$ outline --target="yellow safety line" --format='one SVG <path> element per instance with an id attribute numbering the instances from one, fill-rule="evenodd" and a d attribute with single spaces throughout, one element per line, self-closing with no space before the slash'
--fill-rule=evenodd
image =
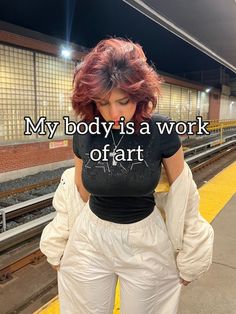
<path id="1" fill-rule="evenodd" d="M 59 314 L 60 312 L 58 296 L 56 296 L 47 303 L 43 305 L 40 309 L 33 313 L 34 314 Z"/>
<path id="2" fill-rule="evenodd" d="M 203 217 L 210 223 L 224 207 L 226 204 L 232 197 L 236 192 L 236 162 L 235 162 L 220 172 L 200 188 L 199 187 L 200 199 L 200 212 Z"/>
<path id="3" fill-rule="evenodd" d="M 43 305 L 40 309 L 34 312 L 33 314 L 59 314 L 60 312 L 60 310 L 58 296 L 56 296 L 47 303 Z M 119 303 L 120 297 L 120 292 L 119 281 L 116 288 L 115 301 L 113 314 L 119 314 L 120 312 L 120 301 Z"/>
<path id="4" fill-rule="evenodd" d="M 120 288 L 119 281 L 118 281 L 116 289 L 115 300 L 115 302 L 113 314 L 120 314 Z"/>
<path id="5" fill-rule="evenodd" d="M 226 204 L 236 192 L 236 162 L 235 162 L 220 172 L 200 188 L 199 187 L 200 199 L 200 211 L 202 216 L 210 223 L 216 216 L 224 207 Z M 33 314 L 59 314 L 59 306 L 58 297 L 55 297 L 40 309 Z M 117 286 L 116 293 L 114 309 L 113 314 L 119 314 L 119 301 L 120 297 L 119 284 Z M 156 190 L 168 190 L 168 187 L 163 181 Z"/>

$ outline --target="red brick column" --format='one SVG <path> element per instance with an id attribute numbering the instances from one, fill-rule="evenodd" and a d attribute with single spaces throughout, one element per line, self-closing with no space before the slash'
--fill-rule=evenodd
<path id="1" fill-rule="evenodd" d="M 208 119 L 211 120 L 219 120 L 220 114 L 220 93 L 218 92 L 211 92 L 209 96 L 209 104 Z"/>

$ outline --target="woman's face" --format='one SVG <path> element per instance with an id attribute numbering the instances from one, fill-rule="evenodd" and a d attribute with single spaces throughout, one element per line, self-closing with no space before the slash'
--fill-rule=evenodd
<path id="1" fill-rule="evenodd" d="M 121 127 L 118 123 L 120 119 L 120 117 L 124 116 L 125 118 L 125 123 L 129 122 L 132 118 L 135 112 L 136 108 L 136 103 L 132 102 L 129 97 L 125 92 L 118 88 L 114 88 L 106 99 L 95 99 L 96 105 L 98 110 L 102 116 L 105 120 L 106 121 L 114 121 L 115 123 L 113 127 L 114 129 L 118 129 Z"/>

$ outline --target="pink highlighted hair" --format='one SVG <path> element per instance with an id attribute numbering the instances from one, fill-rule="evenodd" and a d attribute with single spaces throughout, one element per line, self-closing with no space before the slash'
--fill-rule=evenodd
<path id="1" fill-rule="evenodd" d="M 97 116 L 102 118 L 96 107 L 94 98 L 103 98 L 109 95 L 113 88 L 119 88 L 128 94 L 131 100 L 137 104 L 136 110 L 133 118 L 136 128 L 141 121 L 150 118 L 152 111 L 156 108 L 157 102 L 157 98 L 160 93 L 160 86 L 161 80 L 159 76 L 151 66 L 147 64 L 145 55 L 140 45 L 125 39 L 115 38 L 111 38 L 99 42 L 95 48 L 90 51 L 85 57 L 82 63 L 77 66 L 74 76 L 74 85 L 72 97 L 72 106 L 75 112 L 83 121 L 90 122 Z M 150 103 L 152 108 L 150 110 Z"/>

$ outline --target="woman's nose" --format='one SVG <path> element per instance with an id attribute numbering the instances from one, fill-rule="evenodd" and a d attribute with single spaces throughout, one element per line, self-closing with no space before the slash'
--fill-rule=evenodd
<path id="1" fill-rule="evenodd" d="M 117 105 L 115 104 L 111 104 L 110 107 L 110 115 L 112 120 L 114 120 L 119 119 L 119 118 L 121 114 L 119 109 Z"/>

